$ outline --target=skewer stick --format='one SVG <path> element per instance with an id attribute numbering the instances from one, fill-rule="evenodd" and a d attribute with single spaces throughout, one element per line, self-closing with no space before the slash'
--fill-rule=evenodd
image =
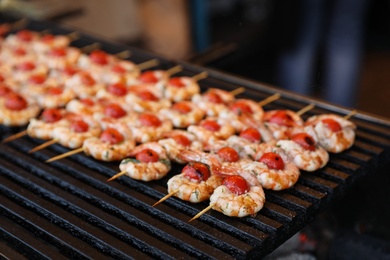
<path id="1" fill-rule="evenodd" d="M 28 19 L 24 18 L 21 19 L 9 25 L 10 30 L 18 30 L 23 28 L 27 25 L 28 21 Z"/>
<path id="2" fill-rule="evenodd" d="M 12 135 L 6 138 L 2 141 L 2 143 L 6 143 L 14 140 L 24 136 L 27 135 L 27 130 L 24 130 L 20 132 Z"/>
<path id="3" fill-rule="evenodd" d="M 89 45 L 85 46 L 79 49 L 84 53 L 89 53 L 93 51 L 94 50 L 100 49 L 101 48 L 101 44 L 97 42 L 93 43 Z"/>
<path id="4" fill-rule="evenodd" d="M 27 152 L 29 153 L 33 153 L 40 150 L 45 148 L 49 146 L 58 142 L 58 140 L 57 139 L 54 139 L 50 140 L 42 144 L 35 147 L 29 151 Z"/>
<path id="5" fill-rule="evenodd" d="M 106 182 L 111 181 L 120 177 L 127 174 L 127 171 L 122 171 L 118 173 L 113 176 L 107 180 L 108 181 Z"/>
<path id="6" fill-rule="evenodd" d="M 261 106 L 261 107 L 266 105 L 280 98 L 281 96 L 281 94 L 279 93 L 277 93 L 259 102 L 258 105 Z"/>
<path id="7" fill-rule="evenodd" d="M 245 88 L 244 87 L 240 87 L 234 90 L 230 91 L 230 94 L 234 96 L 238 95 L 244 92 L 245 90 Z"/>
<path id="8" fill-rule="evenodd" d="M 152 205 L 153 207 L 158 205 L 159 204 L 163 202 L 177 193 L 179 190 L 177 190 L 179 189 L 175 190 L 169 193 L 158 201 Z"/>
<path id="9" fill-rule="evenodd" d="M 348 120 L 349 119 L 353 116 L 357 114 L 358 113 L 356 109 L 351 111 L 350 112 L 350 113 L 345 116 L 344 115 L 344 119 Z"/>
<path id="10" fill-rule="evenodd" d="M 211 208 L 215 205 L 214 204 L 210 204 L 210 205 L 201 211 L 188 221 L 190 222 L 198 218 L 205 213 L 211 209 L 213 209 Z"/>
<path id="11" fill-rule="evenodd" d="M 315 107 L 315 106 L 314 104 L 310 104 L 308 105 L 297 112 L 295 113 L 299 116 L 300 116 L 307 112 Z"/>
<path id="12" fill-rule="evenodd" d="M 171 68 L 167 70 L 166 71 L 167 75 L 170 76 L 171 76 L 179 72 L 183 69 L 181 65 L 177 65 L 177 66 Z"/>
<path id="13" fill-rule="evenodd" d="M 126 59 L 130 57 L 131 56 L 131 52 L 129 50 L 125 50 L 116 54 L 115 55 L 117 58 L 122 59 Z"/>
<path id="14" fill-rule="evenodd" d="M 204 71 L 205 72 L 202 72 L 198 74 L 193 76 L 192 78 L 194 81 L 198 81 L 208 77 L 208 73 Z"/>
<path id="15" fill-rule="evenodd" d="M 152 67 L 156 66 L 160 63 L 159 62 L 157 59 L 153 59 L 139 64 L 137 65 L 140 70 L 143 70 L 148 69 Z"/>
<path id="16" fill-rule="evenodd" d="M 79 32 L 75 31 L 66 35 L 69 39 L 70 41 L 74 41 L 79 39 L 80 37 L 80 36 Z"/>
<path id="17" fill-rule="evenodd" d="M 79 148 L 68 152 L 51 158 L 47 160 L 46 159 L 46 163 L 52 162 L 58 160 L 72 155 L 75 154 L 79 153 L 83 151 L 83 147 L 81 147 Z"/>

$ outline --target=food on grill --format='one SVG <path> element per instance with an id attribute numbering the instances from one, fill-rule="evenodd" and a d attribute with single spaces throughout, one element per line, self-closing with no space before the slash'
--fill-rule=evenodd
<path id="1" fill-rule="evenodd" d="M 13 91 L 5 86 L 0 86 L 0 124 L 7 126 L 15 126 L 26 125 L 30 119 L 34 118 L 39 115 L 40 109 L 38 105 L 34 102 L 28 100 L 21 95 Z"/>

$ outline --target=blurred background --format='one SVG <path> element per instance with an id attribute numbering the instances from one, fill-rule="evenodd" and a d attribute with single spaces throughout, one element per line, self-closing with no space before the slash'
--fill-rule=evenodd
<path id="1" fill-rule="evenodd" d="M 115 41 L 138 47 L 174 60 L 183 60 L 216 69 L 312 97 L 319 98 L 338 105 L 357 109 L 390 119 L 390 74 L 386 72 L 390 66 L 390 0 L 292 0 L 288 1 L 278 0 L 193 0 L 189 1 L 171 0 L 2 0 L 0 5 L 3 12 L 12 13 L 37 19 L 50 20 L 79 29 L 88 33 Z"/>

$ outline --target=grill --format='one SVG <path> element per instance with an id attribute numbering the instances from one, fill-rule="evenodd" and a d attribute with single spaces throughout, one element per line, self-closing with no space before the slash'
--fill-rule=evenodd
<path id="1" fill-rule="evenodd" d="M 43 142 L 26 136 L 11 142 L 0 144 L 0 189 L 1 199 L 0 238 L 0 251 L 5 258 L 16 259 L 26 257 L 34 259 L 102 258 L 131 259 L 178 259 L 182 258 L 213 259 L 255 259 L 267 255 L 289 238 L 308 224 L 321 212 L 345 195 L 356 182 L 372 174 L 382 165 L 390 162 L 390 121 L 359 112 L 352 120 L 358 127 L 356 141 L 352 148 L 340 154 L 332 155 L 326 167 L 313 173 L 302 172 L 302 176 L 293 188 L 280 192 L 266 191 L 266 204 L 256 217 L 230 218 L 212 210 L 190 224 L 188 220 L 205 207 L 208 203 L 192 204 L 172 198 L 155 207 L 150 206 L 167 193 L 166 183 L 170 177 L 180 172 L 181 166 L 175 165 L 169 175 L 162 180 L 146 183 L 123 177 L 109 183 L 105 181 L 119 170 L 118 163 L 103 163 L 81 154 L 76 155 L 48 164 L 44 161 L 68 150 L 56 144 L 33 154 L 28 154 L 28 150 Z M 261 100 L 277 92 L 282 93 L 282 98 L 266 106 L 264 110 L 277 109 L 289 109 L 297 111 L 311 102 L 317 107 L 304 114 L 304 118 L 317 114 L 325 113 L 348 114 L 347 110 L 316 100 L 310 99 L 228 74 L 182 62 L 168 61 L 137 49 L 82 34 L 81 38 L 72 44 L 79 48 L 95 42 L 101 43 L 104 50 L 110 53 L 118 53 L 127 49 L 132 52 L 131 60 L 138 63 L 154 58 L 160 59 L 159 69 L 168 69 L 180 63 L 184 69 L 180 74 L 191 76 L 206 70 L 210 76 L 200 82 L 202 90 L 212 87 L 232 90 L 242 85 L 246 90 L 240 97 Z M 67 28 L 47 22 L 29 21 L 27 28 L 40 31 L 49 29 L 52 33 L 65 34 L 72 32 Z M 1 136 L 5 137 L 23 129 L 0 127 Z"/>

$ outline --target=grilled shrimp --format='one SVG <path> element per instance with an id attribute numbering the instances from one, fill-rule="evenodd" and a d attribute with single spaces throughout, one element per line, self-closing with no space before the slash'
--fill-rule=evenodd
<path id="1" fill-rule="evenodd" d="M 0 99 L 0 124 L 8 126 L 23 126 L 28 124 L 30 120 L 34 119 L 38 115 L 40 111 L 40 107 L 34 102 L 29 101 L 22 96 L 13 92 L 6 95 Z"/>
<path id="2" fill-rule="evenodd" d="M 97 93 L 99 90 L 104 89 L 104 84 L 98 82 L 93 76 L 90 72 L 84 71 L 80 71 L 73 75 L 73 76 L 66 80 L 64 84 L 66 88 L 68 88 L 72 89 L 76 93 L 77 97 L 82 98 L 94 97 Z"/>
<path id="3" fill-rule="evenodd" d="M 172 130 L 173 128 L 172 121 L 162 118 L 156 114 L 150 113 L 142 113 L 137 115 L 135 119 L 128 122 L 128 126 L 132 131 L 134 138 L 137 143 L 143 143 L 160 140 L 164 133 Z"/>
<path id="4" fill-rule="evenodd" d="M 293 111 L 289 110 L 271 110 L 273 111 L 268 111 L 264 113 L 264 119 L 263 117 L 264 125 L 273 135 L 276 140 L 281 140 L 290 138 L 290 132 L 293 127 L 297 127 L 305 125 L 302 119 L 298 114 Z"/>
<path id="5" fill-rule="evenodd" d="M 333 153 L 338 153 L 350 148 L 353 144 L 355 139 L 355 133 L 356 125 L 348 120 L 341 117 L 337 115 L 331 114 L 323 114 L 325 115 L 312 116 L 306 121 L 306 125 L 312 125 L 318 137 L 318 141 L 321 146 L 326 150 Z"/>
<path id="6" fill-rule="evenodd" d="M 195 94 L 192 98 L 192 102 L 205 112 L 206 115 L 212 117 L 217 116 L 219 115 L 221 111 L 226 109 L 227 104 L 233 102 L 235 98 L 234 95 L 227 91 L 215 88 L 209 88 L 205 93 L 201 94 Z"/>
<path id="7" fill-rule="evenodd" d="M 159 114 L 163 117 L 170 120 L 173 124 L 174 127 L 179 128 L 186 128 L 190 125 L 195 125 L 199 123 L 203 118 L 205 114 L 202 110 L 197 107 L 197 105 L 189 101 L 182 101 L 174 104 L 169 108 L 164 108 L 159 111 Z"/>
<path id="8" fill-rule="evenodd" d="M 187 100 L 191 100 L 191 99 L 195 94 L 199 94 L 200 92 L 200 88 L 197 82 L 190 77 L 173 77 L 169 79 L 164 91 L 164 97 L 169 99 L 174 102 L 177 102 Z"/>
<path id="9" fill-rule="evenodd" d="M 235 133 L 235 129 L 229 124 L 220 124 L 217 120 L 219 119 L 213 118 L 206 118 L 199 123 L 199 125 L 192 125 L 188 126 L 187 130 L 192 133 L 196 135 L 199 141 L 200 141 L 204 144 L 207 144 L 217 140 L 224 140 L 226 139 Z"/>
<path id="10" fill-rule="evenodd" d="M 129 155 L 131 157 L 136 157 L 134 158 L 127 158 L 122 160 L 119 166 L 121 171 L 126 171 L 129 177 L 137 180 L 148 181 L 157 180 L 163 178 L 169 172 L 171 168 L 171 164 L 165 151 L 164 147 L 156 142 L 148 142 L 140 145 L 134 148 Z"/>
<path id="11" fill-rule="evenodd" d="M 172 105 L 170 100 L 165 98 L 161 98 L 155 95 L 152 91 L 145 89 L 140 88 L 136 88 L 133 86 L 129 88 L 129 93 L 126 95 L 125 100 L 127 105 L 132 107 L 133 110 L 137 112 L 151 112 L 156 113 L 162 109 L 168 108 Z"/>

